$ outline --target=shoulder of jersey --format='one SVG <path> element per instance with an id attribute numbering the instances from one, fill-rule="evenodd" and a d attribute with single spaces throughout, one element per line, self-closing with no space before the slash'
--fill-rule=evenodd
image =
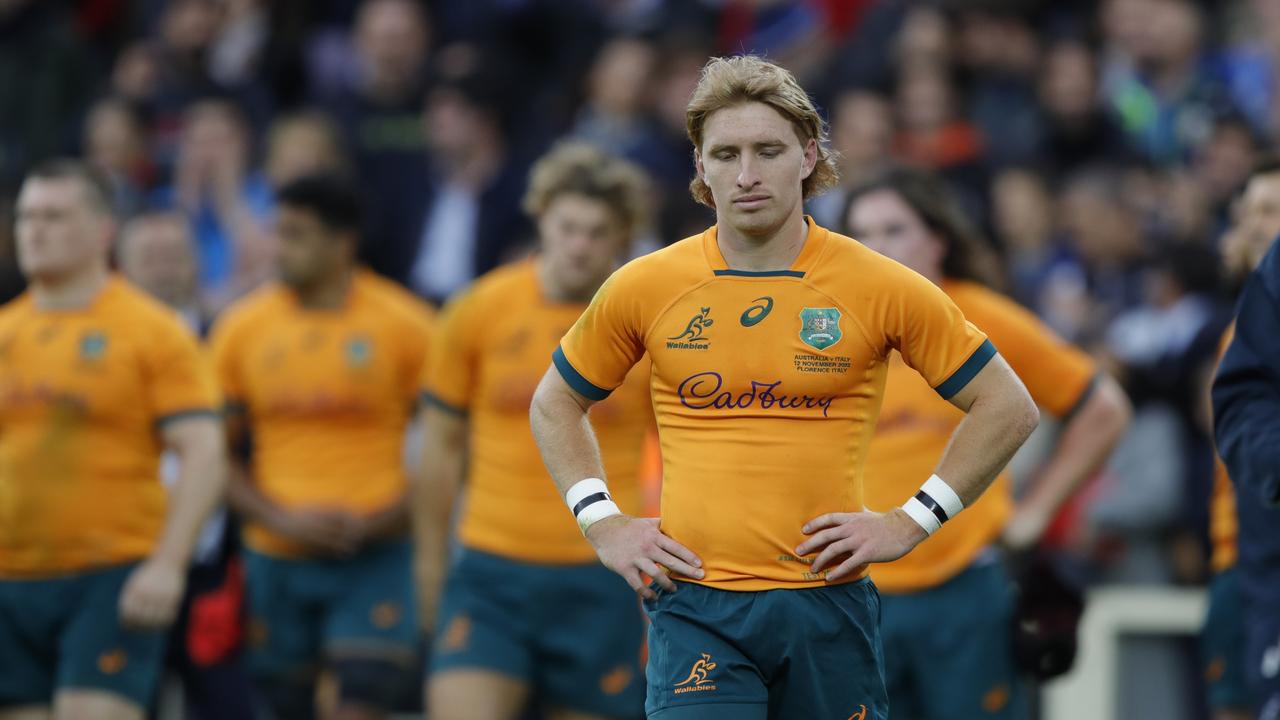
<path id="1" fill-rule="evenodd" d="M 399 317 L 416 325 L 429 324 L 434 320 L 435 310 L 426 302 L 402 286 L 371 271 L 362 271 L 358 277 L 364 291 L 382 309 L 394 317 Z"/>
<path id="2" fill-rule="evenodd" d="M 615 272 L 615 279 L 648 282 L 651 286 L 674 291 L 685 286 L 713 277 L 703 249 L 703 234 L 685 238 L 670 245 L 633 259 Z"/>
<path id="3" fill-rule="evenodd" d="M 30 292 L 26 291 L 0 306 L 0 325 L 6 324 L 17 320 L 24 316 L 30 310 L 32 303 Z"/>
<path id="4" fill-rule="evenodd" d="M 1039 321 L 1030 310 L 1025 308 L 1012 299 L 979 283 L 965 280 L 966 281 L 951 281 L 947 287 L 948 295 L 964 314 L 967 319 L 976 323 L 981 327 L 987 324 L 994 325 L 1002 320 L 1011 321 L 1022 319 Z"/>
<path id="5" fill-rule="evenodd" d="M 860 286 L 895 286 L 918 275 L 908 267 L 869 248 L 853 238 L 830 231 L 827 247 L 810 276 L 816 279 L 832 280 L 843 284 L 853 280 Z"/>
<path id="6" fill-rule="evenodd" d="M 500 266 L 484 274 L 449 298 L 447 306 L 456 306 L 495 301 L 511 306 L 520 294 L 537 294 L 536 273 L 532 261 L 517 261 Z"/>
<path id="7" fill-rule="evenodd" d="M 214 324 L 215 330 L 257 321 L 286 306 L 286 290 L 279 282 L 269 282 L 232 303 L 220 312 Z"/>
<path id="8" fill-rule="evenodd" d="M 186 326 L 176 311 L 150 295 L 145 291 L 128 281 L 121 278 L 116 280 L 117 301 L 125 306 L 124 312 L 131 323 L 155 323 L 175 326 L 185 330 Z"/>

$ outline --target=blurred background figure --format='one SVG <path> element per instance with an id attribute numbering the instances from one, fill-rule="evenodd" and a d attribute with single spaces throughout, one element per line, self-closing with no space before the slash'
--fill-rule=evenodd
<path id="1" fill-rule="evenodd" d="M 137 216 L 122 228 L 116 249 L 116 266 L 125 277 L 180 314 L 189 327 L 200 336 L 205 335 L 209 324 L 209 316 L 202 307 L 199 291 L 199 271 L 196 256 L 196 244 L 186 217 L 176 213 L 154 213 Z"/>
<path id="2" fill-rule="evenodd" d="M 272 209 L 272 194 L 266 178 L 252 166 L 249 129 L 236 105 L 226 100 L 203 100 L 189 107 L 184 116 L 184 128 L 171 184 L 156 193 L 155 203 L 184 214 L 192 225 L 198 243 L 201 291 L 212 306 L 221 307 L 271 276 L 273 255 L 272 239 L 266 228 Z"/>
<path id="3" fill-rule="evenodd" d="M 1275 293 L 1280 281 L 1275 249 L 1280 227 L 1280 164 L 1272 157 L 1257 165 L 1235 207 L 1235 220 L 1224 245 L 1228 268 L 1237 278 L 1251 274 L 1241 299 L 1237 321 L 1222 339 L 1223 356 L 1212 389 L 1214 430 L 1222 460 L 1215 478 L 1212 534 L 1215 549 L 1210 606 L 1203 634 L 1212 709 L 1221 718 L 1255 717 L 1269 719 L 1280 717 L 1280 693 L 1275 658 L 1280 639 L 1274 611 L 1280 590 L 1280 550 L 1273 531 L 1280 519 L 1280 497 L 1269 453 L 1275 450 L 1267 438 L 1275 436 L 1274 398 L 1277 390 L 1272 376 L 1257 372 L 1262 363 L 1256 354 L 1262 338 L 1274 337 Z M 1257 424 L 1246 429 L 1239 424 L 1249 421 Z"/>
<path id="4" fill-rule="evenodd" d="M 418 639 L 409 535 L 409 481 L 403 462 L 405 436 L 416 402 L 434 314 L 409 293 L 357 266 L 361 213 L 358 194 L 334 176 L 310 175 L 278 190 L 279 281 L 234 304 L 215 326 L 211 342 L 214 366 L 225 398 L 227 431 L 234 451 L 229 497 L 232 507 L 246 520 L 245 559 L 250 614 L 249 665 L 268 713 L 279 720 L 307 720 L 317 717 L 317 686 L 321 670 L 331 672 L 339 689 L 335 707 L 324 709 L 320 716 L 352 720 L 384 718 L 413 680 Z"/>
<path id="5" fill-rule="evenodd" d="M 225 508 L 220 505 L 200 531 L 186 585 L 186 594 L 170 634 L 166 667 L 176 674 L 181 686 L 185 715 L 198 720 L 244 720 L 254 717 L 251 703 L 253 694 L 242 660 L 244 632 L 243 612 L 244 580 L 236 533 Z M 116 264 L 123 276 L 175 311 L 195 334 L 203 337 L 209 329 L 209 317 L 200 304 L 195 242 L 185 218 L 173 212 L 140 215 L 123 226 L 116 247 Z M 178 480 L 179 458 L 168 452 L 161 458 L 161 479 L 170 487 Z"/>
<path id="6" fill-rule="evenodd" d="M 1212 544 L 1209 604 L 1201 634 L 1201 651 L 1209 703 L 1214 720 L 1249 720 L 1256 717 L 1248 680 L 1244 609 L 1237 566 L 1239 547 L 1236 491 L 1224 464 L 1219 457 L 1215 464 L 1209 534 Z M 1222 241 L 1224 271 L 1233 282 L 1243 282 L 1262 259 L 1280 233 L 1280 166 L 1268 158 L 1254 169 L 1233 207 L 1233 220 Z M 1232 338 L 1234 327 L 1228 327 L 1217 350 L 1219 359 Z M 1203 388 L 1205 399 L 1212 400 L 1208 388 Z M 1205 425 L 1211 423 L 1211 418 L 1204 417 Z"/>
<path id="7" fill-rule="evenodd" d="M 595 551 L 573 522 L 564 523 L 564 502 L 541 461 L 529 424 L 529 407 L 552 352 L 606 278 L 629 254 L 636 234 L 646 221 L 646 178 L 637 167 L 587 144 L 566 142 L 535 163 L 523 207 L 538 227 L 538 256 L 486 274 L 445 308 L 426 376 L 426 447 L 422 493 L 417 503 L 418 571 L 425 617 L 435 631 L 426 696 L 428 715 L 437 720 L 515 720 L 528 704 L 540 708 L 550 720 L 636 719 L 644 715 L 643 621 L 634 593 L 622 580 L 595 560 Z M 637 513 L 642 503 L 639 475 L 644 440 L 653 423 L 646 383 L 644 365 L 591 414 L 618 505 Z M 457 555 L 448 552 L 455 508 L 460 508 Z"/>
<path id="8" fill-rule="evenodd" d="M 114 209 L 119 217 L 127 218 L 145 210 L 148 190 L 156 180 L 158 170 L 152 162 L 147 130 L 137 112 L 128 102 L 114 98 L 107 98 L 95 104 L 90 110 L 84 128 L 83 145 L 86 160 L 107 176 L 112 183 Z"/>
<path id="9" fill-rule="evenodd" d="M 856 187 L 848 198 L 843 226 L 870 248 L 923 274 L 952 298 L 968 320 L 983 328 L 1045 412 L 1060 420 L 1063 428 L 1045 463 L 1022 485 L 1016 501 L 1010 476 L 1004 474 L 964 513 L 902 559 L 871 568 L 872 578 L 882 593 L 882 626 L 891 706 L 904 717 L 928 720 L 957 716 L 1019 719 L 1030 717 L 1024 674 L 1037 668 L 1021 666 L 1015 656 L 1017 607 L 1000 548 L 1021 562 L 1035 550 L 1060 510 L 1103 464 L 1128 427 L 1130 407 L 1120 386 L 1081 351 L 1062 342 L 1028 312 L 989 288 L 1001 280 L 1000 266 L 938 177 L 918 170 L 895 169 L 881 174 Z M 890 360 L 883 410 L 869 447 L 865 472 L 866 505 L 886 513 L 916 494 L 915 479 L 931 472 L 963 416 L 896 355 Z"/>

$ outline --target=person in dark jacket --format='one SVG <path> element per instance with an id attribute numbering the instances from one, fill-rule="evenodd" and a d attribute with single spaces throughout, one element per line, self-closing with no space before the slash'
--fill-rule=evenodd
<path id="1" fill-rule="evenodd" d="M 1237 490 L 1237 501 L 1240 584 L 1246 626 L 1245 661 L 1247 680 L 1260 707 L 1259 720 L 1280 719 L 1280 530 L 1280 419 L 1280 243 L 1274 244 L 1245 287 L 1240 300 L 1234 338 L 1223 357 L 1212 390 L 1216 444 Z"/>

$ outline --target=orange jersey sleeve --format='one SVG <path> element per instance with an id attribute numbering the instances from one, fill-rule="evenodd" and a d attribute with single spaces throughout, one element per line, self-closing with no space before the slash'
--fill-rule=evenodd
<path id="1" fill-rule="evenodd" d="M 424 367 L 422 388 L 426 401 L 458 414 L 466 414 L 475 391 L 480 344 L 483 339 L 483 309 L 475 291 L 464 291 L 450 300 L 441 313 L 436 333 L 436 342 L 441 351 L 432 354 Z"/>
<path id="2" fill-rule="evenodd" d="M 601 287 L 586 310 L 565 336 L 553 356 L 553 363 L 575 391 L 592 400 L 602 400 L 621 383 L 645 352 L 644 344 L 646 301 L 652 302 L 652 288 L 638 278 L 633 264 L 621 268 Z"/>
<path id="3" fill-rule="evenodd" d="M 961 390 L 996 354 L 996 348 L 982 331 L 970 321 L 950 297 L 930 281 L 904 267 L 898 266 L 886 271 L 893 274 L 893 283 L 886 286 L 889 290 L 881 320 L 881 330 L 909 367 L 915 370 L 943 399 L 948 399 Z"/>

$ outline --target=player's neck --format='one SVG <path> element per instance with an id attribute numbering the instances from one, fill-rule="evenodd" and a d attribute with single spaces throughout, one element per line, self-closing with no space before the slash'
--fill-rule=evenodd
<path id="1" fill-rule="evenodd" d="M 52 277 L 32 278 L 30 285 L 31 292 L 37 307 L 43 310 L 76 310 L 88 307 L 106 285 L 110 273 L 104 264 L 94 264 L 60 276 Z"/>
<path id="2" fill-rule="evenodd" d="M 808 225 L 798 208 L 776 231 L 757 236 L 738 232 L 727 223 L 717 223 L 717 241 L 722 255 L 729 269 L 749 271 L 771 271 L 789 269 L 803 249 L 808 235 Z"/>
<path id="3" fill-rule="evenodd" d="M 293 288 L 300 306 L 310 310 L 334 310 L 342 308 L 346 303 L 350 290 L 354 273 L 353 269 L 345 269 L 334 276 L 308 286 Z"/>

